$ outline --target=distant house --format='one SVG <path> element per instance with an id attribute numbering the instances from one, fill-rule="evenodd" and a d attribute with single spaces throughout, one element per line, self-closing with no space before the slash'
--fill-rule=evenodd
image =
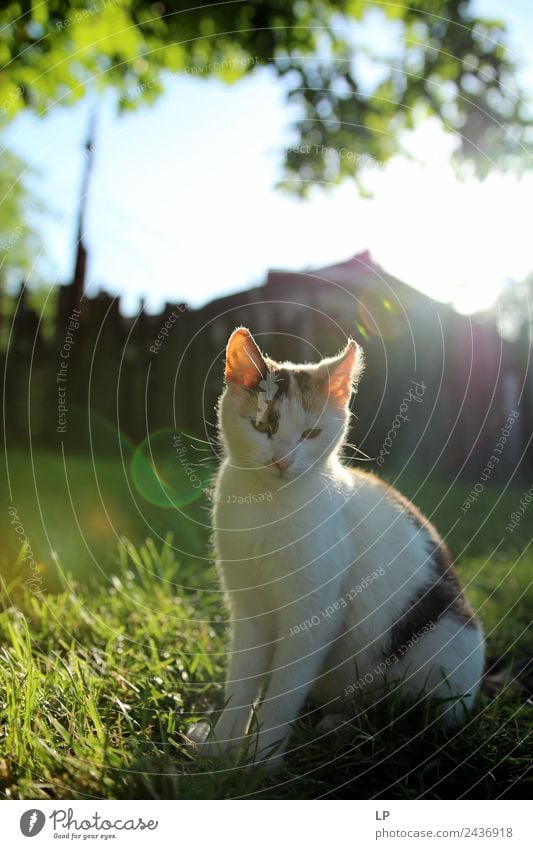
<path id="1" fill-rule="evenodd" d="M 353 407 L 355 415 L 352 441 L 375 460 L 387 439 L 392 444 L 385 460 L 389 470 L 406 468 L 472 477 L 481 475 L 510 411 L 519 410 L 494 475 L 512 470 L 520 459 L 521 469 L 533 467 L 530 444 L 533 427 L 533 383 L 526 354 L 518 344 L 506 343 L 493 323 L 458 314 L 452 307 L 427 296 L 385 272 L 366 251 L 342 262 L 321 268 L 298 271 L 271 269 L 262 285 L 215 299 L 199 309 L 179 308 L 179 320 L 168 323 L 168 318 L 180 305 L 168 303 L 160 315 L 121 316 L 118 300 L 104 293 L 85 299 L 69 367 L 69 404 L 84 417 L 89 393 L 92 408 L 136 442 L 155 429 L 175 425 L 197 434 L 214 433 L 215 404 L 222 385 L 224 349 L 230 332 L 241 323 L 249 327 L 264 350 L 275 358 L 314 362 L 339 350 L 350 335 L 365 349 L 367 366 Z M 59 340 L 65 336 L 64 318 L 58 317 L 56 341 L 41 340 L 38 317 L 20 300 L 9 353 L 5 355 L 7 396 L 10 400 L 9 431 L 12 439 L 27 438 L 30 428 L 27 398 L 31 398 L 31 429 L 33 437 L 51 445 L 59 445 L 52 405 L 42 401 L 55 395 Z M 412 402 L 400 428 L 394 426 L 403 400 L 414 385 L 424 386 L 423 398 Z M 77 450 L 89 444 L 88 431 L 79 424 L 67 431 Z M 72 300 L 71 293 L 63 291 L 60 303 Z M 163 339 L 154 354 L 154 339 Z M 168 332 L 161 336 L 161 328 L 168 325 Z"/>
<path id="2" fill-rule="evenodd" d="M 521 359 L 514 347 L 500 338 L 495 324 L 457 313 L 450 305 L 433 299 L 384 271 L 366 250 L 345 261 L 321 268 L 300 270 L 270 269 L 264 284 L 211 302 L 199 312 L 208 316 L 213 341 L 222 354 L 227 337 L 236 324 L 247 324 L 270 355 L 283 359 L 317 360 L 321 356 L 336 353 L 348 335 L 355 336 L 367 353 L 367 368 L 356 403 L 358 440 L 372 457 L 376 455 L 411 381 L 422 381 L 427 388 L 424 403 L 410 414 L 411 424 L 398 433 L 391 462 L 415 455 L 426 467 L 474 475 L 482 470 L 492 443 L 510 411 L 518 407 L 521 388 Z M 514 424 L 512 437 L 506 442 L 505 467 L 517 461 L 524 438 L 523 427 L 530 417 L 527 407 L 522 401 L 523 414 Z"/>
<path id="3" fill-rule="evenodd" d="M 317 325 L 329 325 L 332 334 L 340 317 L 343 323 L 338 329 L 339 342 L 344 338 L 346 319 L 351 319 L 350 328 L 353 334 L 364 332 L 379 334 L 379 323 L 392 330 L 392 315 L 397 317 L 396 336 L 400 323 L 405 324 L 405 312 L 421 316 L 434 312 L 437 302 L 390 275 L 374 262 L 369 252 L 365 251 L 343 262 L 321 268 L 292 271 L 281 269 L 270 269 L 263 285 L 214 300 L 203 308 L 220 317 L 214 336 L 223 343 L 229 328 L 228 317 L 238 313 L 249 316 L 250 327 L 255 333 L 274 334 L 286 331 L 297 321 L 299 326 L 298 334 L 302 339 L 311 338 Z M 271 322 L 274 304 L 278 305 L 275 327 Z M 264 309 L 265 301 L 273 305 L 271 309 Z M 296 338 L 291 341 L 292 351 L 297 343 Z M 443 304 L 438 305 L 445 310 L 450 309 Z"/>

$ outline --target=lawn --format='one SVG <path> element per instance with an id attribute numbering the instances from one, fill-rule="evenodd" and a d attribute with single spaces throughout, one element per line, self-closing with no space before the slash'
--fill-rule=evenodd
<path id="1" fill-rule="evenodd" d="M 320 736 L 313 715 L 302 719 L 295 728 L 292 749 L 281 772 L 271 775 L 228 763 L 198 760 L 183 745 L 182 731 L 221 704 L 225 662 L 225 618 L 212 561 L 198 559 L 197 550 L 209 555 L 206 530 L 187 531 L 185 518 L 177 520 L 173 511 L 145 504 L 161 533 L 141 543 L 142 526 L 125 493 L 119 495 L 119 471 L 109 460 L 101 463 L 104 501 L 113 492 L 125 527 L 131 524 L 133 544 L 119 534 L 108 537 L 99 523 L 85 527 L 86 550 L 99 555 L 73 560 L 80 531 L 69 512 L 63 481 L 43 474 L 40 492 L 53 545 L 57 534 L 58 559 L 43 564 L 42 578 L 30 584 L 26 563 L 6 552 L 12 548 L 12 527 L 6 531 L 0 621 L 1 644 L 0 657 L 0 789 L 7 798 L 419 798 L 490 798 L 523 796 L 531 779 L 533 708 L 516 685 L 505 686 L 494 700 L 483 696 L 467 728 L 447 737 L 424 725 L 432 720 L 420 708 L 406 714 L 392 697 L 380 709 L 358 716 L 340 732 Z M 521 496 L 521 486 L 500 497 L 502 486 L 488 486 L 473 509 L 462 515 L 461 506 L 470 488 L 434 482 L 417 493 L 416 502 L 434 517 L 453 548 L 468 595 L 484 623 L 491 658 L 519 659 L 533 655 L 530 623 L 533 552 L 529 544 L 527 513 L 513 535 L 504 529 Z M 40 514 L 25 486 L 21 462 L 14 499 L 35 548 L 51 549 Z M 78 457 L 73 491 L 89 510 L 91 471 L 87 462 Z M 193 555 L 180 553 L 186 534 L 197 536 Z M 44 454 L 38 461 L 49 472 L 54 458 Z M 190 517 L 199 515 L 206 505 L 188 507 Z M 410 495 L 418 489 L 413 481 L 402 482 Z M 165 526 L 175 537 L 160 539 Z M 93 563 L 93 571 L 80 568 L 84 561 Z"/>

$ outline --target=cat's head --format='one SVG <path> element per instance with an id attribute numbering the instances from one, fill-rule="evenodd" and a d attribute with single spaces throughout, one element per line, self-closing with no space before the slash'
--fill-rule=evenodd
<path id="1" fill-rule="evenodd" d="M 228 458 L 234 467 L 261 470 L 272 476 L 292 479 L 311 469 L 325 465 L 331 454 L 338 452 L 345 439 L 350 417 L 349 402 L 363 368 L 363 351 L 352 339 L 339 355 L 314 364 L 277 363 L 262 354 L 249 331 L 242 327 L 233 332 L 227 345 L 225 377 L 226 387 L 219 404 L 219 427 Z"/>

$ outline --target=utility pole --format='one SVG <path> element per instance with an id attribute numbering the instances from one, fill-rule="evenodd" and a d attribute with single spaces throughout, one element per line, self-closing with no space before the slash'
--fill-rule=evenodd
<path id="1" fill-rule="evenodd" d="M 78 308 L 84 295 L 86 282 L 87 252 L 85 240 L 86 215 L 94 155 L 96 124 L 96 111 L 93 111 L 90 116 L 87 138 L 84 146 L 85 159 L 83 171 L 79 206 L 75 261 L 73 278 L 70 284 L 61 288 L 59 295 L 58 314 L 58 334 L 63 333 L 64 322 L 74 309 Z"/>

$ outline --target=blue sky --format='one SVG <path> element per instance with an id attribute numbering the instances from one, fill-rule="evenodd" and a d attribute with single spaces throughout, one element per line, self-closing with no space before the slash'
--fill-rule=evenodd
<path id="1" fill-rule="evenodd" d="M 533 270 L 530 248 L 530 199 L 533 194 L 533 174 L 522 178 L 494 174 L 483 183 L 458 183 L 447 162 L 453 141 L 430 122 L 409 138 L 408 144 L 421 160 L 418 164 L 397 159 L 381 170 L 372 169 L 365 180 L 374 193 L 373 200 L 360 199 L 354 185 L 346 184 L 325 195 L 317 189 L 306 203 L 273 190 L 281 174 L 281 151 L 293 141 L 289 132 L 290 114 L 280 82 L 265 67 L 229 89 L 213 79 L 207 82 L 182 74 L 169 79 L 165 93 L 154 105 L 119 117 L 111 91 L 99 103 L 94 175 L 88 212 L 89 286 L 93 291 L 101 287 L 122 295 L 125 310 L 134 311 L 142 295 L 154 311 L 166 300 L 199 304 L 217 295 L 261 282 L 269 267 L 299 268 L 330 264 L 367 248 L 385 269 L 433 296 L 453 303 L 464 312 L 489 305 L 509 278 L 520 278 Z M 49 209 L 41 225 L 47 260 L 42 266 L 49 282 L 66 282 L 72 271 L 75 222 L 88 117 L 94 102 L 87 98 L 72 109 L 55 109 L 45 120 L 23 114 L 8 128 L 7 143 L 39 172 L 33 183 Z M 513 46 L 525 63 L 523 77 L 533 90 L 533 68 L 527 55 L 533 40 L 533 12 L 525 0 L 507 2 L 477 2 L 479 12 L 503 18 L 508 24 Z"/>

